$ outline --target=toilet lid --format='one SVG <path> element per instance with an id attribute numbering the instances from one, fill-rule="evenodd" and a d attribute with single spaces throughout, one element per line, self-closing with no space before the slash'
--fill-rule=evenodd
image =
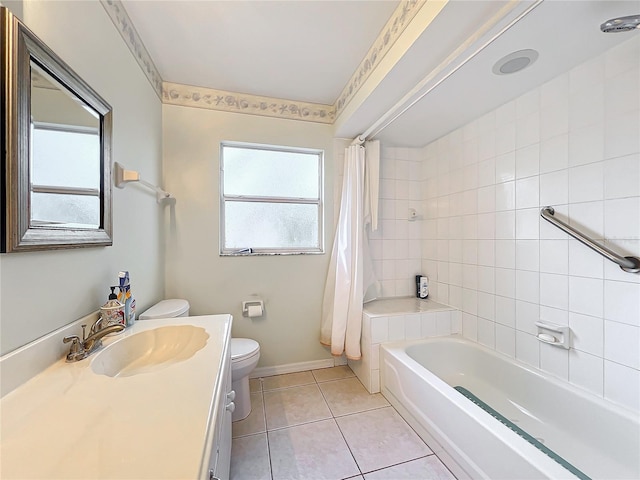
<path id="1" fill-rule="evenodd" d="M 166 318 L 177 317 L 186 312 L 190 308 L 189 302 L 183 299 L 166 299 L 158 303 L 139 315 L 139 320 L 149 319 Z"/>
<path id="2" fill-rule="evenodd" d="M 244 338 L 231 338 L 231 356 L 232 360 L 239 360 L 253 355 L 257 352 L 259 352 L 259 344 L 255 340 Z"/>

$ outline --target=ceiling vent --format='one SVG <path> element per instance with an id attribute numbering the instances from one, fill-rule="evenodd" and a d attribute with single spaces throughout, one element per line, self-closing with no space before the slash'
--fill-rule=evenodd
<path id="1" fill-rule="evenodd" d="M 537 51 L 530 49 L 523 50 L 517 51 L 503 57 L 495 63 L 492 69 L 493 73 L 497 75 L 505 75 L 515 73 L 528 67 L 536 61 L 539 55 Z"/>

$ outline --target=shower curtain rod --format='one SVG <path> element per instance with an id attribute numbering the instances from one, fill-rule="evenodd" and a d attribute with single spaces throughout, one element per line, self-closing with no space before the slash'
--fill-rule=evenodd
<path id="1" fill-rule="evenodd" d="M 351 144 L 356 145 L 361 145 L 367 140 L 379 134 L 413 106 L 481 52 L 544 1 L 538 0 L 521 13 L 498 32 L 439 80 L 424 91 L 421 91 L 458 56 L 481 36 L 494 26 L 510 11 L 517 6 L 520 2 L 516 0 L 512 0 L 480 28 L 475 34 L 453 52 L 399 101 L 364 132 L 356 137 Z"/>

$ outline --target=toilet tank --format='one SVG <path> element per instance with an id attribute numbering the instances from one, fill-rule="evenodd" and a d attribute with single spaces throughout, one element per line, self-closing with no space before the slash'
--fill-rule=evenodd
<path id="1" fill-rule="evenodd" d="M 164 318 L 185 317 L 189 315 L 190 306 L 188 301 L 183 299 L 165 299 L 154 305 L 138 316 L 139 320 Z"/>

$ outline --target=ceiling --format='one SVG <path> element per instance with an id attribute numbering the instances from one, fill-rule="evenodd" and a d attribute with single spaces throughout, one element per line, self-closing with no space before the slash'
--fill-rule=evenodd
<path id="1" fill-rule="evenodd" d="M 510 2 L 506 0 L 450 0 L 428 27 L 407 48 L 403 56 L 368 89 L 366 98 L 344 111 L 336 123 L 336 136 L 352 138 L 366 131 L 388 112 L 396 111 L 428 90 L 425 96 L 376 136 L 390 145 L 422 146 L 560 74 L 640 32 L 602 34 L 598 25 L 612 17 L 640 13 L 640 0 L 558 0 Z M 165 1 L 123 0 L 126 10 L 164 80 L 169 82 L 328 105 L 334 104 L 398 5 L 398 0 L 311 0 L 213 1 L 169 0 Z M 496 76 L 491 71 L 495 62 L 504 55 L 525 48 L 538 50 L 539 58 L 531 67 L 511 75 Z M 493 24 L 479 32 L 504 7 L 514 7 Z M 468 41 L 476 32 L 478 38 Z M 450 55 L 458 47 L 457 55 Z"/>
<path id="2" fill-rule="evenodd" d="M 281 0 L 254 1 L 238 0 L 209 1 L 170 0 L 166 1 L 124 0 L 124 6 L 164 81 L 271 97 L 332 105 L 398 5 L 397 0 L 329 0 L 315 1 Z"/>
<path id="3" fill-rule="evenodd" d="M 547 0 L 540 4 L 471 60 L 430 92 L 377 136 L 381 140 L 392 144 L 406 146 L 423 146 L 457 128 L 567 71 L 583 62 L 600 54 L 617 44 L 640 35 L 640 31 L 603 34 L 599 25 L 609 18 L 640 13 L 640 0 L 622 1 L 607 0 L 601 1 Z M 495 75 L 492 71 L 494 64 L 505 55 L 524 49 L 535 49 L 539 54 L 538 59 L 526 69 L 509 75 Z M 360 130 L 363 126 L 355 125 L 354 131 Z"/>

